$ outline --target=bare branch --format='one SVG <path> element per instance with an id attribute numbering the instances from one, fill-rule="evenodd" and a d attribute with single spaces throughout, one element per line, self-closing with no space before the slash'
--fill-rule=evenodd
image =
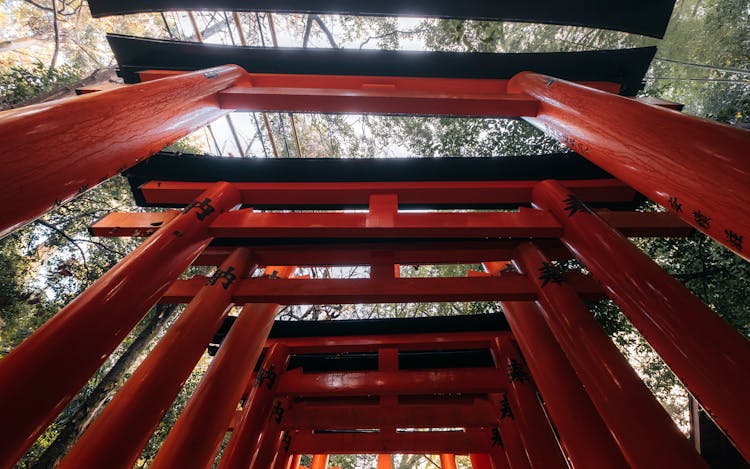
<path id="1" fill-rule="evenodd" d="M 88 273 L 89 270 L 86 257 L 84 251 L 75 239 L 70 236 L 62 230 L 56 226 L 49 223 L 41 219 L 37 219 L 36 222 L 41 225 L 54 231 L 64 238 L 71 242 L 76 249 L 80 252 L 82 258 L 82 262 L 85 269 Z"/>
<path id="2" fill-rule="evenodd" d="M 328 40 L 330 44 L 333 48 L 339 48 L 331 32 L 318 15 L 314 14 L 310 14 L 308 17 L 304 32 L 303 43 L 303 47 L 307 47 L 312 26 L 313 21 L 317 23 L 322 32 L 324 33 Z"/>

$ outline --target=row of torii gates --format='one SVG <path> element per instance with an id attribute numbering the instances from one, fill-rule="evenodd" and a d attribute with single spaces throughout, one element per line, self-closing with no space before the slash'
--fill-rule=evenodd
<path id="1" fill-rule="evenodd" d="M 182 210 L 110 214 L 90 228 L 97 236 L 146 236 L 142 244 L 0 362 L 0 467 L 11 468 L 155 303 L 187 303 L 186 309 L 58 466 L 64 468 L 130 468 L 208 345 L 216 356 L 150 467 L 209 468 L 227 431 L 232 433 L 218 463 L 220 468 L 297 468 L 301 454 L 315 454 L 313 468 L 325 468 L 328 454 L 379 453 L 379 468 L 390 468 L 390 453 L 441 454 L 442 468 L 450 468 L 454 454 L 470 454 L 473 468 L 708 467 L 694 445 L 683 435 L 592 316 L 585 302 L 612 298 L 746 458 L 750 457 L 750 343 L 624 237 L 685 236 L 696 228 L 748 260 L 749 132 L 678 113 L 673 103 L 634 98 L 654 48 L 557 54 L 497 54 L 238 48 L 114 36 L 109 37 L 128 85 L 1 113 L 2 162 L 0 231 L 6 234 L 73 196 L 124 170 L 140 205 Z M 524 118 L 577 153 L 529 157 L 384 160 L 271 160 L 214 158 L 154 152 L 231 111 L 350 112 Z M 414 2 L 406 10 L 444 17 L 533 21 L 614 29 L 660 37 L 674 3 L 643 1 L 598 6 L 579 1 L 479 2 Z M 501 301 L 503 314 L 438 318 L 274 323 L 278 305 L 436 302 Z M 401 4 L 309 1 L 303 8 L 292 1 L 113 2 L 89 0 L 94 15 L 205 8 L 249 11 L 398 14 Z M 486 270 L 460 278 L 400 278 L 399 266 L 482 262 Z M 370 278 L 295 278 L 295 267 L 370 265 Z M 179 278 L 189 265 L 218 266 L 211 277 Z M 669 211 L 635 212 L 642 194 Z M 576 258 L 586 270 L 563 272 L 558 262 Z M 227 316 L 232 305 L 245 305 L 237 318 Z"/>

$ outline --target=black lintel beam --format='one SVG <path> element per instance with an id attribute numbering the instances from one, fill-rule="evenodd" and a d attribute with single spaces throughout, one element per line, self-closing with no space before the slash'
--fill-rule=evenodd
<path id="1" fill-rule="evenodd" d="M 621 31 L 661 38 L 664 34 L 676 0 L 625 0 L 603 1 L 577 0 L 528 0 L 524 1 L 490 0 L 381 0 L 228 0 L 88 0 L 91 13 L 93 17 L 176 10 L 268 11 L 278 13 L 303 13 L 378 16 L 409 16 L 523 22 L 580 26 Z"/>
<path id="2" fill-rule="evenodd" d="M 571 81 L 600 81 L 621 84 L 621 95 L 634 96 L 642 87 L 642 81 L 656 51 L 656 47 L 568 52 L 520 53 L 468 53 L 433 51 L 397 51 L 319 48 L 280 48 L 240 47 L 181 41 L 174 41 L 108 34 L 108 40 L 119 66 L 119 73 L 127 83 L 139 82 L 138 72 L 151 69 L 168 70 L 195 70 L 228 64 L 237 64 L 250 73 L 305 74 L 372 76 L 509 79 L 521 71 L 532 71 Z"/>

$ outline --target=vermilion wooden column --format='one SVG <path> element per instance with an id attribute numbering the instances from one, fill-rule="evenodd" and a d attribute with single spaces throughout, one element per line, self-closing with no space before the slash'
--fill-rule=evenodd
<path id="1" fill-rule="evenodd" d="M 599 325 L 572 288 L 559 276 L 550 260 L 545 257 L 533 243 L 526 243 L 519 246 L 517 266 L 537 285 L 544 318 L 584 386 L 602 418 L 617 442 L 628 463 L 633 467 L 664 467 L 703 468 L 707 466 L 654 397 Z"/>
<path id="2" fill-rule="evenodd" d="M 0 112 L 0 158 L 4 167 L 0 174 L 0 199 L 4 201 L 0 217 L 0 236 L 40 216 L 57 204 L 104 181 L 155 153 L 165 146 L 222 116 L 228 112 L 220 109 L 216 93 L 231 86 L 246 73 L 236 65 L 227 65 L 116 89 Z"/>
<path id="3" fill-rule="evenodd" d="M 162 445 L 151 467 L 156 469 L 171 467 L 203 469 L 210 461 L 223 437 L 255 367 L 271 328 L 278 308 L 277 304 L 247 304 L 241 311 L 198 387 Z M 288 279 L 295 267 L 267 267 L 265 275 Z M 284 351 L 275 353 L 288 354 L 284 346 L 276 345 Z"/>
<path id="4" fill-rule="evenodd" d="M 296 454 L 292 456 L 292 460 L 290 464 L 290 469 L 299 469 L 301 459 L 301 455 L 297 454 Z"/>
<path id="5" fill-rule="evenodd" d="M 282 430 L 272 414 L 271 419 L 267 424 L 264 431 L 259 440 L 253 461 L 249 468 L 252 469 L 269 469 L 273 467 L 275 461 L 279 458 L 287 459 L 289 446 L 283 441 L 291 437 L 289 433 Z M 288 398 L 275 401 L 281 405 L 281 410 L 285 412 L 288 408 L 289 402 Z"/>
<path id="6" fill-rule="evenodd" d="M 750 374 L 738 370 L 750 370 L 750 342 L 626 239 L 554 181 L 544 181 L 534 189 L 533 196 L 535 205 L 551 211 L 564 225 L 563 241 L 577 257 L 605 287 L 608 294 L 619 305 L 623 312 L 725 432 L 745 457 L 750 459 L 750 409 L 746 398 L 750 393 Z"/>
<path id="7" fill-rule="evenodd" d="M 494 469 L 498 469 L 503 468 L 501 454 L 507 459 L 507 466 L 511 469 L 529 469 L 531 467 L 524 444 L 519 433 L 518 426 L 510 406 L 510 400 L 506 392 L 502 394 L 493 394 L 489 396 L 494 407 L 496 408 L 498 417 L 498 427 L 494 429 L 490 429 L 489 437 L 491 441 L 491 447 L 490 454 L 493 464 Z"/>
<path id="8" fill-rule="evenodd" d="M 378 454 L 378 462 L 377 469 L 393 469 L 392 456 L 391 454 Z"/>
<path id="9" fill-rule="evenodd" d="M 448 454 L 442 453 L 444 454 L 440 454 L 441 469 L 456 469 L 456 463 L 454 454 Z"/>
<path id="10" fill-rule="evenodd" d="M 501 412 L 509 412 L 505 405 L 510 404 L 511 416 L 515 421 L 532 467 L 539 467 L 567 469 L 567 464 L 537 396 L 536 387 L 523 359 L 509 337 L 494 339 L 491 349 L 497 367 L 506 371 L 508 378 L 509 386 L 507 395 L 509 403 L 501 402 Z"/>
<path id="11" fill-rule="evenodd" d="M 237 248 L 221 265 L 183 312 L 152 351 L 89 427 L 58 467 L 72 469 L 87 467 L 131 468 L 163 416 L 167 411 L 212 338 L 223 322 L 231 306 L 231 296 L 238 280 L 256 267 L 250 268 L 250 251 L 246 248 Z"/>
<path id="12" fill-rule="evenodd" d="M 273 469 L 289 469 L 293 461 L 293 455 L 289 454 L 283 454 L 279 453 L 274 461 Z"/>
<path id="13" fill-rule="evenodd" d="M 750 196 L 750 160 L 747 156 L 750 140 L 750 131 L 705 120 L 544 75 L 526 72 L 517 75 L 509 82 L 508 91 L 512 93 L 525 93 L 540 101 L 537 116 L 527 120 L 626 183 L 745 258 L 750 260 L 750 218 L 747 207 Z"/>
<path id="14" fill-rule="evenodd" d="M 93 374 L 169 286 L 200 253 L 210 241 L 206 227 L 221 213 L 239 204 L 239 193 L 228 183 L 218 183 L 199 197 L 198 201 L 205 202 L 194 206 L 165 225 L 15 349 L 0 361 L 0 402 L 13 404 L 0 406 L 0 421 L 13 430 L 0 439 L 0 467 L 11 467 Z"/>
<path id="15" fill-rule="evenodd" d="M 280 377 L 287 368 L 289 359 L 288 349 L 282 344 L 276 344 L 269 351 L 263 364 L 254 388 L 246 403 L 242 418 L 235 428 L 225 449 L 219 464 L 219 469 L 247 469 L 250 465 L 257 448 L 259 437 L 266 427 L 269 419 L 269 414 L 272 410 L 274 394 Z"/>
<path id="16" fill-rule="evenodd" d="M 472 469 L 491 469 L 490 457 L 486 454 L 469 454 Z"/>
<path id="17" fill-rule="evenodd" d="M 508 457 L 502 444 L 493 442 L 493 444 L 488 454 L 490 461 L 490 465 L 491 469 L 507 469 L 510 467 Z M 525 467 L 529 467 L 527 462 Z M 500 431 L 499 429 L 493 429 L 495 430 Z"/>
<path id="18" fill-rule="evenodd" d="M 530 302 L 502 302 L 502 306 L 504 314 L 522 351 L 536 384 L 544 398 L 549 413 L 558 430 L 561 442 L 573 464 L 577 468 L 625 468 L 629 467 L 612 437 L 571 366 L 549 329 L 536 305 Z"/>
<path id="19" fill-rule="evenodd" d="M 312 461 L 310 469 L 326 469 L 328 465 L 329 459 L 329 454 L 317 454 L 313 456 Z"/>

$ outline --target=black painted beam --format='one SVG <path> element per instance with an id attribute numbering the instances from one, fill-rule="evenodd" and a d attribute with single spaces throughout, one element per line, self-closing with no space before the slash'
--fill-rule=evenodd
<path id="1" fill-rule="evenodd" d="M 378 0 L 224 0 L 89 0 L 90 11 L 94 17 L 175 10 L 220 10 L 243 11 L 268 11 L 282 13 L 308 13 L 376 16 L 409 16 L 508 21 L 567 25 L 616 30 L 661 38 L 664 34 L 676 0 L 625 0 L 603 1 L 579 0 L 528 0 L 522 1 L 500 0 Z"/>
<path id="2" fill-rule="evenodd" d="M 214 157 L 160 152 L 125 172 L 136 202 L 140 206 L 164 206 L 146 203 L 139 187 L 149 181 L 205 182 L 225 181 L 230 182 L 382 182 L 499 181 L 556 179 L 561 180 L 586 179 L 612 179 L 611 175 L 575 153 L 561 153 L 531 156 L 477 157 L 344 159 L 340 158 L 283 158 L 279 159 Z M 594 206 L 614 209 L 632 209 L 642 203 L 644 197 L 637 195 L 631 202 L 594 204 Z M 490 203 L 484 208 L 516 208 L 518 204 L 509 206 Z M 453 208 L 467 208 L 462 205 Z M 318 209 L 324 207 L 308 207 Z"/>
<path id="3" fill-rule="evenodd" d="M 634 96 L 643 86 L 643 78 L 656 52 L 656 47 L 573 52 L 539 53 L 469 53 L 422 51 L 393 51 L 346 49 L 240 47 L 154 39 L 112 34 L 107 35 L 108 40 L 119 66 L 119 73 L 128 84 L 140 81 L 137 72 L 150 69 L 173 70 L 194 70 L 235 63 L 251 73 L 306 74 L 463 78 L 509 79 L 519 72 L 532 71 L 571 81 L 602 81 L 618 83 L 622 86 L 621 95 Z"/>

